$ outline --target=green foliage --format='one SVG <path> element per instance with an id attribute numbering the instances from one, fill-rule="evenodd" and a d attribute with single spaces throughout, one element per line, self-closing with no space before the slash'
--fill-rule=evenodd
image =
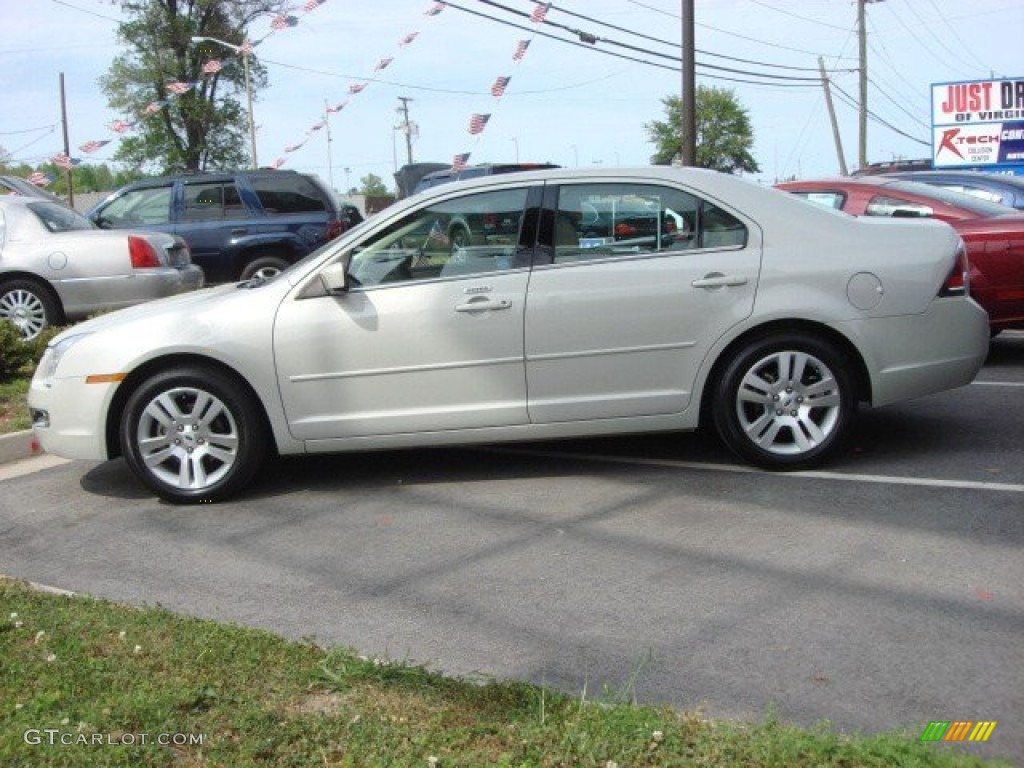
<path id="1" fill-rule="evenodd" d="M 697 166 L 725 172 L 756 172 L 760 169 L 750 152 L 753 142 L 753 131 L 747 111 L 742 107 L 733 91 L 729 89 L 697 85 L 695 106 Z M 680 155 L 683 142 L 682 128 L 682 99 L 678 96 L 669 96 L 662 100 L 666 115 L 666 121 L 655 121 L 645 124 L 649 139 L 657 148 L 651 162 L 663 165 L 669 164 Z"/>
<path id="2" fill-rule="evenodd" d="M 374 174 L 369 174 L 360 180 L 361 186 L 359 193 L 369 197 L 374 197 L 385 196 L 390 193 L 382 179 Z"/>
<path id="3" fill-rule="evenodd" d="M 20 331 L 14 324 L 7 321 L 0 321 L 0 382 L 7 381 L 21 377 L 28 377 L 41 358 L 50 340 L 65 328 L 59 327 L 46 327 L 34 339 L 27 341 L 23 339 Z"/>
<path id="4" fill-rule="evenodd" d="M 134 609 L 93 599 L 46 594 L 0 577 L 0 696 L 6 705 L 0 713 L 0 764 L 15 766 L 269 766 L 479 766 L 556 768 L 562 766 L 684 766 L 764 768 L 961 768 L 988 765 L 965 750 L 941 749 L 918 742 L 919 732 L 865 736 L 840 734 L 825 726 L 804 730 L 768 717 L 763 723 L 713 722 L 697 714 L 573 696 L 523 683 L 449 678 L 410 664 L 361 658 L 346 649 L 322 649 L 313 644 L 287 642 L 268 633 L 179 616 L 159 608 Z M 175 745 L 154 743 L 160 733 L 182 736 Z M 56 742 L 51 746 L 43 729 L 54 729 Z"/>
<path id="5" fill-rule="evenodd" d="M 7 381 L 20 375 L 30 364 L 34 363 L 37 348 L 34 343 L 23 340 L 20 330 L 12 323 L 5 321 L 0 321 L 0 381 Z"/>
<path id="6" fill-rule="evenodd" d="M 214 42 L 193 43 L 191 37 L 211 37 L 238 46 L 248 39 L 247 26 L 256 18 L 279 14 L 286 5 L 285 0 L 196 0 L 185 4 L 174 0 L 121 0 L 121 7 L 128 20 L 119 27 L 119 37 L 128 50 L 116 58 L 100 83 L 111 107 L 123 119 L 136 121 L 135 131 L 121 139 L 114 157 L 138 169 L 165 173 L 244 166 L 247 155 L 245 112 L 239 98 L 245 95 L 245 77 L 242 57 L 231 49 Z M 266 71 L 256 55 L 248 56 L 253 93 L 267 84 Z M 165 86 L 172 81 L 199 84 L 181 96 L 169 95 Z M 221 61 L 224 67 L 214 75 L 203 74 L 203 67 L 211 58 Z M 167 104 L 149 116 L 145 114 L 146 107 L 155 101 Z"/>

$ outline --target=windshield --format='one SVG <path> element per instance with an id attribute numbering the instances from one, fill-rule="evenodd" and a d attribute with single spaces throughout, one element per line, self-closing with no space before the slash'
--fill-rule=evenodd
<path id="1" fill-rule="evenodd" d="M 887 186 L 908 193 L 930 197 L 951 205 L 967 210 L 984 217 L 1005 215 L 1015 212 L 1010 207 L 991 202 L 969 194 L 932 185 L 909 181 L 897 181 Z"/>
<path id="2" fill-rule="evenodd" d="M 45 201 L 31 203 L 27 206 L 50 232 L 65 232 L 79 230 L 90 230 L 95 228 L 92 222 L 81 214 L 65 206 Z"/>

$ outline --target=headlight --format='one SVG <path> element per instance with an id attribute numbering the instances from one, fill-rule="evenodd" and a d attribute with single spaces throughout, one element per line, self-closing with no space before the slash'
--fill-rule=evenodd
<path id="1" fill-rule="evenodd" d="M 48 387 L 52 386 L 59 366 L 63 357 L 70 348 L 90 334 L 83 333 L 64 337 L 59 341 L 48 346 L 39 364 L 39 372 L 42 377 L 43 384 Z"/>

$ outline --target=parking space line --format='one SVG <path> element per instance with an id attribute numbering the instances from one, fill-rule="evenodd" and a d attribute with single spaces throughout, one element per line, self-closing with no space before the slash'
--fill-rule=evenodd
<path id="1" fill-rule="evenodd" d="M 972 381 L 972 385 L 992 386 L 1011 387 L 1024 387 L 1024 382 L 1008 382 L 986 381 Z"/>
<path id="2" fill-rule="evenodd" d="M 491 447 L 483 450 L 503 453 L 598 462 L 603 463 L 723 472 L 738 474 L 757 474 L 781 478 L 818 479 L 853 482 L 913 486 L 1008 493 L 1024 493 L 1024 484 L 1001 483 L 965 480 L 947 480 L 936 478 L 859 474 L 812 470 L 788 472 L 768 472 L 752 466 L 719 464 L 623 456 L 582 454 L 573 452 L 541 451 Z"/>

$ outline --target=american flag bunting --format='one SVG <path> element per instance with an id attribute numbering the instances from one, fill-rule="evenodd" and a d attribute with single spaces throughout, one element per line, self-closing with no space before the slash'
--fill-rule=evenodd
<path id="1" fill-rule="evenodd" d="M 498 77 L 492 86 L 490 91 L 492 95 L 499 98 L 503 96 L 511 78 L 506 76 Z"/>

